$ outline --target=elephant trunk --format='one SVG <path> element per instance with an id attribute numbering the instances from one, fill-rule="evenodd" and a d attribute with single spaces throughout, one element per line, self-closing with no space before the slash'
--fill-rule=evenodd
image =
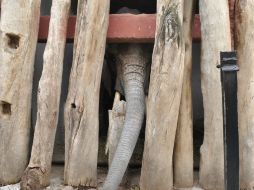
<path id="1" fill-rule="evenodd" d="M 113 159 L 105 182 L 102 190 L 116 190 L 121 182 L 135 147 L 142 125 L 144 117 L 145 107 L 144 81 L 145 79 L 145 61 L 142 55 L 142 49 L 138 48 L 138 56 L 124 56 L 122 60 L 126 61 L 120 61 L 122 65 L 123 80 L 124 86 L 124 90 L 126 101 L 126 113 L 124 126 L 117 148 Z"/>

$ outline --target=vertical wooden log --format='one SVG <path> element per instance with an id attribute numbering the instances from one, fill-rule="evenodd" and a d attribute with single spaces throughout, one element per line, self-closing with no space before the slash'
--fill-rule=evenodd
<path id="1" fill-rule="evenodd" d="M 0 22 L 1 20 L 1 0 L 0 1 Z"/>
<path id="2" fill-rule="evenodd" d="M 64 179 L 66 184 L 74 186 L 86 186 L 95 187 L 97 184 L 97 165 L 98 143 L 98 135 L 99 125 L 98 121 L 99 103 L 99 94 L 101 75 L 105 50 L 107 29 L 108 29 L 109 11 L 110 0 L 79 0 L 74 49 L 74 59 L 70 79 L 69 90 L 65 108 L 65 145 L 65 174 Z"/>
<path id="3" fill-rule="evenodd" d="M 120 100 L 120 93 L 116 91 L 115 96 L 112 110 L 109 110 L 109 124 L 107 141 L 106 148 L 106 154 L 108 154 L 108 164 L 110 165 L 112 161 L 114 155 L 121 135 L 124 124 L 126 111 L 126 102 Z"/>
<path id="4" fill-rule="evenodd" d="M 55 136 L 58 120 L 62 78 L 64 51 L 65 47 L 67 26 L 69 14 L 70 4 L 71 0 L 53 0 L 52 4 L 48 38 L 43 58 L 43 69 L 41 78 L 39 82 L 38 93 L 38 107 L 37 118 L 30 162 L 26 171 L 22 178 L 22 182 L 21 185 L 23 189 L 31 188 L 36 189 L 35 185 L 43 187 L 49 185 L 50 174 L 54 143 Z"/>
<path id="5" fill-rule="evenodd" d="M 173 151 L 178 118 L 180 104 L 184 69 L 184 53 L 185 53 L 182 27 L 183 21 L 183 10 L 184 0 L 157 0 L 157 14 L 156 35 L 152 63 L 150 83 L 148 98 L 146 131 L 144 151 L 140 185 L 141 189 L 146 190 L 152 190 L 156 189 L 165 190 L 173 189 Z"/>
<path id="6" fill-rule="evenodd" d="M 240 162 L 240 184 L 241 190 L 250 190 L 254 188 L 254 164 L 253 160 L 254 156 L 254 114 L 253 110 L 254 102 L 254 74 L 253 76 L 254 68 L 254 55 L 253 51 L 254 43 L 254 15 L 253 17 L 254 1 L 252 0 L 236 0 L 236 47 L 238 54 L 238 61 L 240 69 L 238 73 L 238 108 L 239 128 Z"/>
<path id="7" fill-rule="evenodd" d="M 193 133 L 192 110 L 192 92 L 191 88 L 192 84 L 191 85 L 192 73 L 192 28 L 194 15 L 193 6 L 193 0 L 184 0 L 184 5 L 183 32 L 185 44 L 184 76 L 181 100 L 178 122 L 175 144 L 174 153 L 174 186 L 178 188 L 187 188 L 193 186 Z"/>
<path id="8" fill-rule="evenodd" d="M 110 166 L 112 162 L 114 156 L 120 139 L 124 125 L 126 112 L 126 103 L 124 100 L 120 100 L 120 96 L 121 96 L 119 92 L 116 92 L 115 95 L 113 106 L 112 110 L 109 110 L 108 115 L 109 113 L 109 124 L 107 140 L 106 145 L 106 154 L 108 154 L 108 165 Z M 126 183 L 127 181 L 127 172 L 129 171 L 126 171 L 121 183 L 122 184 Z"/>
<path id="9" fill-rule="evenodd" d="M 203 188 L 207 190 L 220 190 L 224 189 L 224 177 L 223 130 L 222 100 L 220 73 L 216 67 L 220 62 L 220 51 L 231 51 L 231 37 L 230 30 L 229 9 L 227 0 L 221 0 L 219 4 L 217 1 L 200 1 L 200 14 L 201 24 L 202 40 L 201 73 L 201 85 L 203 97 L 204 111 L 204 141 L 200 151 L 201 152 L 200 171 L 200 183 Z"/>
<path id="10" fill-rule="evenodd" d="M 235 4 L 236 0 L 228 0 L 229 6 L 230 21 L 231 33 L 231 44 L 233 50 L 235 46 Z"/>
<path id="11" fill-rule="evenodd" d="M 0 184 L 4 184 L 15 183 L 19 181 L 21 176 L 24 171 L 28 161 L 28 157 L 30 130 L 31 110 L 32 81 L 33 77 L 34 59 L 37 41 L 40 11 L 40 0 L 2 0 L 1 4 L 0 47 L 0 129 Z"/>

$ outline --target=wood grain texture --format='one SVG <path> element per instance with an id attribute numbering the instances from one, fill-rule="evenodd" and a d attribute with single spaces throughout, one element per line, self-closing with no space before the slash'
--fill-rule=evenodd
<path id="1" fill-rule="evenodd" d="M 220 64 L 220 51 L 231 51 L 231 42 L 230 25 L 228 1 L 227 0 L 223 0 L 219 2 L 213 1 L 200 1 L 200 7 L 201 29 L 202 34 L 201 65 L 201 86 L 203 98 L 204 112 L 204 141 L 200 151 L 201 152 L 200 169 L 200 183 L 203 188 L 207 190 L 224 190 L 224 161 L 223 138 L 223 126 L 222 103 L 222 97 L 220 75 L 220 71 L 215 67 Z"/>
<path id="2" fill-rule="evenodd" d="M 1 1 L 0 50 L 0 131 L 0 184 L 7 184 L 19 182 L 21 176 L 24 171 L 28 161 L 29 142 L 31 117 L 31 102 L 34 61 L 36 47 L 38 34 L 40 13 L 40 0 L 3 0 Z"/>
<path id="3" fill-rule="evenodd" d="M 124 100 L 120 100 L 120 96 L 121 96 L 119 92 L 117 92 L 116 91 L 112 109 L 108 111 L 109 123 L 107 139 L 106 146 L 106 150 L 105 152 L 108 156 L 108 166 L 110 167 L 111 164 L 117 148 L 123 129 L 125 120 L 126 112 L 126 103 Z M 128 183 L 127 175 L 128 173 L 128 169 L 127 169 L 123 178 L 121 184 L 124 184 Z M 139 161 L 137 160 L 135 160 L 136 163 L 141 164 L 137 162 Z M 140 152 L 142 154 L 142 150 L 139 150 Z"/>
<path id="4" fill-rule="evenodd" d="M 235 47 L 235 38 L 236 28 L 235 23 L 236 25 L 235 20 L 235 6 L 236 0 L 228 0 L 229 4 L 229 9 L 230 19 L 231 35 L 231 41 L 232 49 L 236 48 Z"/>
<path id="5" fill-rule="evenodd" d="M 184 0 L 157 0 L 157 16 L 156 33 L 151 72 L 150 84 L 148 97 L 146 130 L 145 139 L 145 144 L 142 167 L 140 184 L 140 188 L 144 190 L 152 190 L 156 189 L 165 190 L 173 189 L 173 153 L 178 117 L 181 98 L 182 86 L 184 70 L 184 54 L 185 52 L 183 30 L 182 26 L 183 22 L 183 16 Z"/>
<path id="6" fill-rule="evenodd" d="M 182 92 L 180 108 L 176 135 L 174 151 L 174 186 L 178 188 L 187 188 L 193 186 L 193 155 L 193 131 L 192 108 L 192 35 L 191 37 L 192 32 L 192 28 L 194 16 L 194 12 L 193 8 L 194 2 L 193 0 L 184 0 L 184 5 L 183 32 L 185 44 L 184 74 Z"/>
<path id="7" fill-rule="evenodd" d="M 71 0 L 52 0 L 51 17 L 49 29 L 49 34 L 43 58 L 43 68 L 42 75 L 39 82 L 38 93 L 38 105 L 37 118 L 30 162 L 22 179 L 22 188 L 33 187 L 34 178 L 39 182 L 40 186 L 44 187 L 49 185 L 52 158 L 55 136 L 58 120 L 61 89 L 62 80 L 63 64 L 67 25 Z"/>
<path id="8" fill-rule="evenodd" d="M 252 0 L 236 0 L 236 47 L 238 54 L 238 62 L 240 69 L 238 73 L 238 115 L 240 151 L 240 190 L 250 190 L 254 188 L 254 164 L 253 160 L 254 156 L 254 114 L 253 110 L 254 102 L 253 96 L 254 98 L 254 74 L 253 76 L 254 68 L 254 56 L 253 52 L 254 44 L 254 15 L 253 17 L 254 1 Z"/>
<path id="9" fill-rule="evenodd" d="M 65 184 L 76 186 L 84 186 L 95 187 L 97 184 L 97 165 L 98 143 L 98 136 L 99 124 L 98 117 L 99 107 L 99 94 L 101 77 L 106 41 L 106 36 L 108 28 L 109 16 L 109 0 L 99 1 L 101 0 L 79 0 L 75 36 L 73 62 L 70 79 L 68 95 L 65 107 L 65 167 L 64 178 Z"/>

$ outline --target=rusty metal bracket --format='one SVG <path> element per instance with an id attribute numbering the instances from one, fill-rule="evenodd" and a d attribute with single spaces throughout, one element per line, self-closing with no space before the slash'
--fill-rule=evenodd
<path id="1" fill-rule="evenodd" d="M 237 64 L 237 59 L 236 52 L 235 51 L 231 52 L 221 52 L 220 55 L 221 61 L 221 65 L 217 66 L 221 71 L 221 76 L 223 107 L 223 122 L 224 144 L 224 166 L 225 190 L 239 190 L 239 145 L 238 126 L 238 122 L 237 99 L 237 71 L 239 71 L 239 68 Z"/>

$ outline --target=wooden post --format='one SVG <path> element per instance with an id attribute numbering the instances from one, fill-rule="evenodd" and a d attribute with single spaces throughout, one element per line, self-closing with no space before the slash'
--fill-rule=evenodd
<path id="1" fill-rule="evenodd" d="M 183 32 L 185 44 L 185 53 L 184 70 L 184 74 L 182 94 L 179 115 L 176 136 L 174 152 L 174 186 L 178 188 L 187 188 L 193 186 L 193 132 L 192 109 L 192 89 L 191 91 L 192 83 L 192 29 L 194 14 L 193 6 L 194 2 L 193 0 L 184 0 L 184 7 Z"/>
<path id="2" fill-rule="evenodd" d="M 108 154 L 108 164 L 110 165 L 112 161 L 114 155 L 120 138 L 124 124 L 126 111 L 126 102 L 122 100 L 121 102 L 120 97 L 120 93 L 116 91 L 115 96 L 112 110 L 109 110 L 108 115 L 109 113 L 109 124 L 107 141 L 106 146 L 106 154 Z"/>
<path id="3" fill-rule="evenodd" d="M 116 92 L 115 95 L 113 106 L 112 110 L 110 110 L 108 111 L 109 117 L 109 123 L 107 139 L 106 146 L 106 154 L 108 154 L 108 165 L 110 166 L 112 162 L 114 156 L 120 139 L 124 125 L 126 112 L 126 103 L 124 100 L 120 100 L 120 96 L 121 96 L 119 92 Z M 128 170 L 127 170 L 122 180 L 121 184 L 123 184 L 127 182 L 127 176 Z"/>
<path id="4" fill-rule="evenodd" d="M 203 188 L 207 190 L 220 190 L 224 189 L 224 167 L 223 132 L 222 98 L 220 76 L 220 72 L 216 67 L 220 62 L 220 51 L 231 51 L 231 37 L 230 30 L 229 9 L 227 0 L 221 0 L 219 4 L 217 1 L 200 1 L 200 13 L 202 38 L 201 75 L 201 85 L 203 97 L 204 111 L 204 141 L 200 151 L 201 152 L 200 171 L 200 183 Z"/>
<path id="5" fill-rule="evenodd" d="M 36 125 L 30 162 L 26 171 L 22 178 L 22 182 L 21 185 L 23 189 L 27 189 L 29 187 L 35 189 L 34 185 L 38 185 L 44 187 L 49 185 L 50 174 L 54 143 L 55 136 L 58 120 L 62 78 L 64 51 L 65 47 L 67 26 L 69 14 L 70 4 L 71 0 L 53 0 L 52 4 L 48 38 L 43 58 L 43 69 L 41 78 L 39 82 L 38 93 L 38 108 Z M 37 180 L 40 183 L 34 184 Z"/>
<path id="6" fill-rule="evenodd" d="M 230 21 L 231 33 L 231 44 L 233 50 L 235 47 L 235 4 L 236 0 L 228 0 L 229 6 Z"/>
<path id="7" fill-rule="evenodd" d="M 24 171 L 28 161 L 29 142 L 30 132 L 32 83 L 33 77 L 34 59 L 37 41 L 40 12 L 40 0 L 3 0 L 1 1 L 0 50 L 0 140 L 0 184 L 4 185 L 5 184 L 15 183 L 19 181 L 21 176 Z"/>
<path id="8" fill-rule="evenodd" d="M 173 189 L 173 153 L 178 117 L 181 98 L 182 86 L 184 70 L 184 54 L 185 52 L 183 30 L 182 26 L 183 22 L 183 16 L 184 0 L 157 0 L 157 14 L 156 35 L 152 62 L 151 75 L 148 99 L 145 144 L 141 176 L 140 187 L 144 190 L 152 190 L 156 189 L 165 190 Z"/>
<path id="9" fill-rule="evenodd" d="M 103 63 L 106 41 L 106 37 L 108 26 L 110 0 L 79 0 L 74 49 L 74 56 L 72 69 L 70 77 L 69 90 L 65 108 L 65 167 L 64 180 L 66 184 L 74 186 L 86 186 L 95 187 L 97 184 L 97 165 L 98 143 L 98 135 L 99 125 L 98 121 L 99 103 L 99 95 L 101 75 Z"/>
<path id="10" fill-rule="evenodd" d="M 254 114 L 253 109 L 254 103 L 253 99 L 254 95 L 254 74 L 253 76 L 254 68 L 254 53 L 253 55 L 254 39 L 253 35 L 254 27 L 254 19 L 253 15 L 254 1 L 252 0 L 238 0 L 236 3 L 236 48 L 238 55 L 238 62 L 240 70 L 238 73 L 238 111 L 239 125 L 240 159 L 240 190 L 249 190 L 254 188 L 254 164 L 253 160 L 254 156 Z"/>

